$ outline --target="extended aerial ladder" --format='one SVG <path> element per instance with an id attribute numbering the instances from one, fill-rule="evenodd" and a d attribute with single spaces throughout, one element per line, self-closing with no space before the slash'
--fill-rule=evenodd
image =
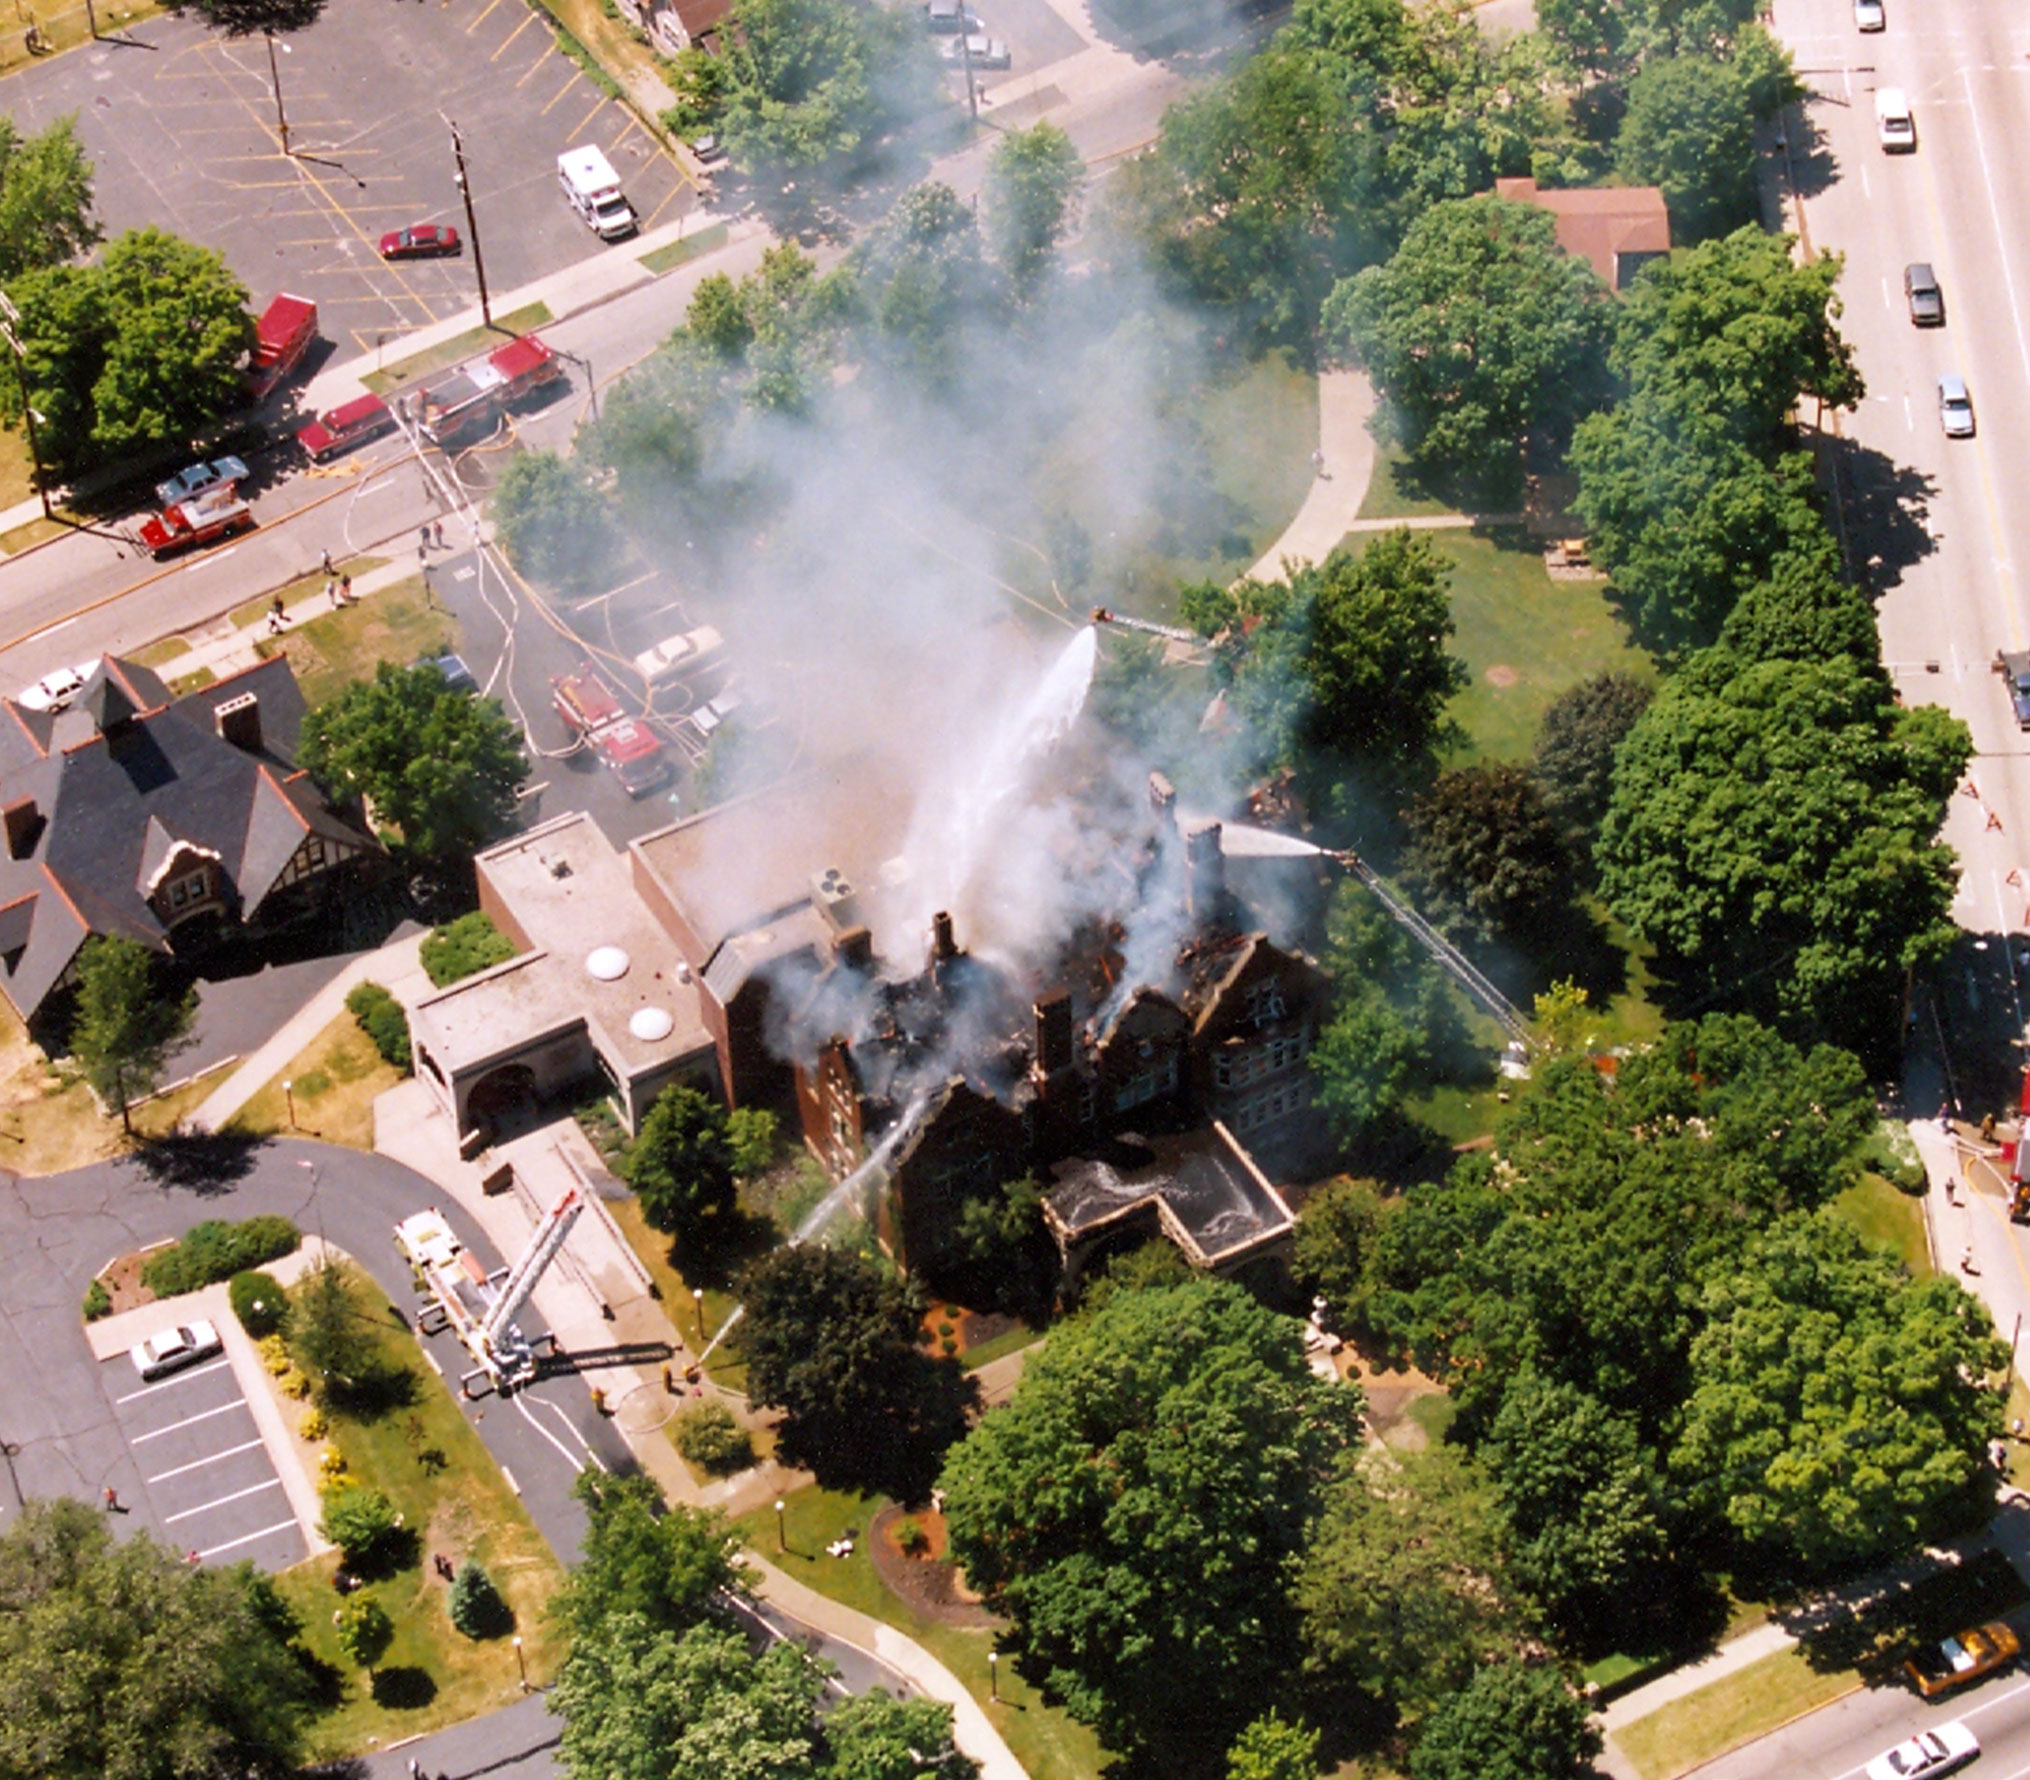
<path id="1" fill-rule="evenodd" d="M 418 1328 L 427 1335 L 451 1328 L 478 1365 L 459 1380 L 468 1398 L 492 1389 L 505 1394 L 534 1380 L 541 1356 L 516 1321 L 541 1278 L 555 1259 L 585 1205 L 576 1187 L 569 1189 L 539 1222 L 520 1256 L 511 1267 L 489 1273 L 464 1247 L 435 1208 L 413 1215 L 396 1225 L 396 1238 L 431 1301 L 418 1316 Z M 544 1338 L 553 1353 L 554 1336 Z"/>
<path id="2" fill-rule="evenodd" d="M 1103 606 L 1092 607 L 1089 615 L 1092 623 L 1140 632 L 1203 649 L 1207 640 L 1194 631 L 1180 627 L 1165 625 L 1127 615 L 1118 614 Z"/>

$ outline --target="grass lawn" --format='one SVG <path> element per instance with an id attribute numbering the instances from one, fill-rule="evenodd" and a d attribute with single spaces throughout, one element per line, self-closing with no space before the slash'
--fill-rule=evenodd
<path id="1" fill-rule="evenodd" d="M 959 1357 L 963 1370 L 974 1370 L 1008 1354 L 1024 1349 L 1042 1339 L 1042 1332 L 1019 1322 L 1014 1327 L 974 1347 L 965 1349 Z"/>
<path id="2" fill-rule="evenodd" d="M 1916 1278 L 1927 1278 L 1933 1271 L 1926 1239 L 1921 1201 L 1902 1192 L 1881 1175 L 1865 1171 L 1857 1182 L 1833 1201 L 1833 1209 L 1854 1226 L 1869 1246 L 1897 1258 Z"/>
<path id="3" fill-rule="evenodd" d="M 1644 1780 L 1668 1780 L 1863 1686 L 1862 1678 L 1853 1670 L 1815 1671 L 1802 1651 L 1792 1648 L 1770 1655 L 1705 1688 L 1669 1704 L 1617 1732 L 1616 1743 Z"/>
<path id="4" fill-rule="evenodd" d="M 405 383 L 479 355 L 505 342 L 505 336 L 525 334 L 552 321 L 553 317 L 546 304 L 539 301 L 495 318 L 492 328 L 478 327 L 465 331 L 419 353 L 367 374 L 361 380 L 373 393 L 383 395 Z"/>
<path id="5" fill-rule="evenodd" d="M 277 1077 L 262 1088 L 230 1122 L 230 1129 L 264 1135 L 282 1133 L 290 1127 L 288 1099 L 293 1096 L 296 1133 L 367 1151 L 373 1148 L 373 1101 L 405 1077 L 383 1060 L 350 1013 L 341 1012 Z M 282 1082 L 291 1083 L 291 1095 L 285 1098 Z"/>
<path id="6" fill-rule="evenodd" d="M 1210 388 L 1201 407 L 1213 454 L 1213 484 L 1218 493 L 1234 501 L 1246 514 L 1253 556 L 1265 551 L 1300 509 L 1316 476 L 1310 457 L 1318 442 L 1317 376 L 1276 353 L 1251 365 L 1243 375 Z"/>
<path id="7" fill-rule="evenodd" d="M 7 15 L 7 28 L 0 32 L 0 73 L 35 65 L 47 59 L 47 54 L 31 55 L 26 48 L 25 27 L 32 21 L 39 25 L 53 52 L 71 49 L 91 41 L 91 19 L 82 0 L 15 0 Z M 157 14 L 162 9 L 146 0 L 100 0 L 95 9 L 99 33 L 105 37 L 124 31 L 128 26 Z"/>
<path id="8" fill-rule="evenodd" d="M 694 1356 L 700 1347 L 699 1306 L 693 1298 L 693 1287 L 678 1270 L 672 1258 L 671 1238 L 650 1228 L 633 1197 L 607 1203 L 615 1222 L 651 1275 L 658 1296 Z M 712 1380 L 722 1388 L 744 1393 L 746 1375 L 744 1363 L 729 1345 L 715 1351 L 706 1369 Z M 702 1308 L 705 1338 L 722 1328 L 736 1306 L 736 1298 L 715 1286 L 704 1286 Z"/>
<path id="9" fill-rule="evenodd" d="M 639 257 L 640 263 L 652 273 L 660 275 L 698 256 L 714 251 L 725 244 L 728 236 L 728 225 L 717 221 Z"/>
<path id="10" fill-rule="evenodd" d="M 302 600 L 315 598 L 322 605 L 322 591 L 326 577 L 320 569 L 296 577 L 279 589 L 286 609 L 294 609 Z M 230 623 L 237 629 L 247 629 L 264 623 L 272 609 L 274 594 L 247 601 L 233 608 L 229 614 Z M 340 558 L 335 565 L 340 573 L 359 577 L 384 559 L 375 557 Z M 167 647 L 170 643 L 183 642 L 182 638 L 163 638 L 155 647 Z"/>
<path id="11" fill-rule="evenodd" d="M 424 605 L 424 581 L 417 575 L 350 605 L 295 624 L 280 637 L 261 637 L 255 646 L 264 658 L 286 653 L 307 705 L 316 707 L 356 681 L 371 679 L 377 664 L 384 660 L 404 665 L 457 644 L 456 622 L 439 607 Z"/>
<path id="12" fill-rule="evenodd" d="M 1532 752 L 1541 715 L 1555 695 L 1598 672 L 1617 669 L 1650 680 L 1654 671 L 1647 654 L 1629 642 L 1600 581 L 1552 581 L 1534 542 L 1520 529 L 1493 534 L 1441 530 L 1430 539 L 1452 566 L 1451 596 L 1457 631 L 1452 648 L 1468 667 L 1470 685 L 1449 704 L 1448 713 L 1465 734 L 1455 758 L 1523 760 Z"/>
<path id="13" fill-rule="evenodd" d="M 1361 519 L 1388 519 L 1441 514 L 1450 510 L 1444 502 L 1412 492 L 1403 485 L 1404 461 L 1399 451 L 1389 446 L 1378 446 L 1371 481 L 1357 516 Z"/>
<path id="14" fill-rule="evenodd" d="M 993 1633 L 929 1623 L 914 1613 L 878 1579 L 863 1540 L 880 1500 L 809 1487 L 786 1497 L 787 1552 L 778 1552 L 776 1519 L 768 1508 L 733 1521 L 757 1554 L 815 1590 L 901 1630 L 928 1649 L 962 1682 L 986 1711 L 1031 1780 L 1096 1780 L 1106 1754 L 1092 1730 L 1051 1704 L 1005 1660 L 999 1664 L 999 1702 L 994 1702 L 986 1654 L 994 1647 Z M 824 1549 L 850 1525 L 864 1535 L 848 1558 L 834 1559 Z"/>
<path id="15" fill-rule="evenodd" d="M 342 1675 L 342 1698 L 311 1730 L 313 1760 L 351 1754 L 460 1721 L 520 1696 L 516 1652 L 506 1636 L 475 1642 L 454 1630 L 445 1611 L 447 1588 L 429 1563 L 433 1553 L 480 1562 L 514 1612 L 531 1683 L 547 1683 L 563 1656 L 562 1634 L 545 1609 L 565 1575 L 500 1471 L 407 1330 L 395 1322 L 387 1301 L 364 1280 L 357 1281 L 362 1300 L 373 1316 L 384 1358 L 416 1375 L 416 1400 L 367 1423 L 334 1416 L 333 1438 L 357 1479 L 385 1492 L 420 1538 L 417 1565 L 372 1584 L 372 1592 L 395 1625 L 395 1638 L 379 1668 L 380 1702 L 340 1654 L 330 1617 L 338 1599 L 331 1586 L 337 1553 L 302 1564 L 277 1579 L 282 1593 L 303 1617 L 305 1645 Z"/>

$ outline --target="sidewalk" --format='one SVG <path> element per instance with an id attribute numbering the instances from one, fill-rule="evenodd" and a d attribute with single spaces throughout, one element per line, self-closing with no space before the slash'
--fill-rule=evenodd
<path id="1" fill-rule="evenodd" d="M 1372 385 L 1364 374 L 1347 370 L 1323 371 L 1318 380 L 1320 469 L 1301 507 L 1282 533 L 1247 573 L 1259 582 L 1283 579 L 1285 561 L 1316 563 L 1322 560 L 1355 526 L 1373 474 L 1376 447 L 1366 425 L 1376 403 Z"/>

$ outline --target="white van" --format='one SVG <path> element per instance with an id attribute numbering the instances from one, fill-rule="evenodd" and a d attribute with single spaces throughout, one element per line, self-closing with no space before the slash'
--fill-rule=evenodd
<path id="1" fill-rule="evenodd" d="M 599 147 L 589 145 L 567 151 L 558 157 L 559 184 L 579 216 L 603 239 L 610 240 L 630 234 L 637 228 L 637 219 L 622 190 L 617 174 Z"/>
<path id="2" fill-rule="evenodd" d="M 634 667 L 651 688 L 701 665 L 715 657 L 723 646 L 723 639 L 717 630 L 709 626 L 702 627 L 666 639 L 632 658 Z"/>
<path id="3" fill-rule="evenodd" d="M 1884 151 L 1892 153 L 1914 151 L 1916 144 L 1914 121 L 1907 98 L 1902 89 L 1894 87 L 1878 88 L 1874 98 L 1879 140 Z"/>

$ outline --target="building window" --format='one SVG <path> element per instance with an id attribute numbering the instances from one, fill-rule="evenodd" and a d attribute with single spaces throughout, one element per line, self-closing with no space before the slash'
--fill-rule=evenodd
<path id="1" fill-rule="evenodd" d="M 1259 1028 L 1285 1017 L 1286 1008 L 1280 984 L 1272 981 L 1251 986 L 1245 994 L 1245 1016 L 1255 1027 Z"/>
<path id="2" fill-rule="evenodd" d="M 1299 1079 L 1275 1085 L 1246 1097 L 1231 1109 L 1231 1116 L 1225 1121 L 1236 1134 L 1246 1134 L 1264 1127 L 1302 1110 L 1308 1101 L 1305 1082 Z"/>
<path id="3" fill-rule="evenodd" d="M 1116 1111 L 1124 1111 L 1160 1098 L 1174 1091 L 1178 1083 L 1178 1057 L 1173 1051 L 1155 1063 L 1125 1079 L 1115 1092 L 1114 1105 Z"/>
<path id="4" fill-rule="evenodd" d="M 205 900 L 209 896 L 209 868 L 201 868 L 170 881 L 164 888 L 163 894 L 166 907 L 172 914 L 188 909 Z"/>

